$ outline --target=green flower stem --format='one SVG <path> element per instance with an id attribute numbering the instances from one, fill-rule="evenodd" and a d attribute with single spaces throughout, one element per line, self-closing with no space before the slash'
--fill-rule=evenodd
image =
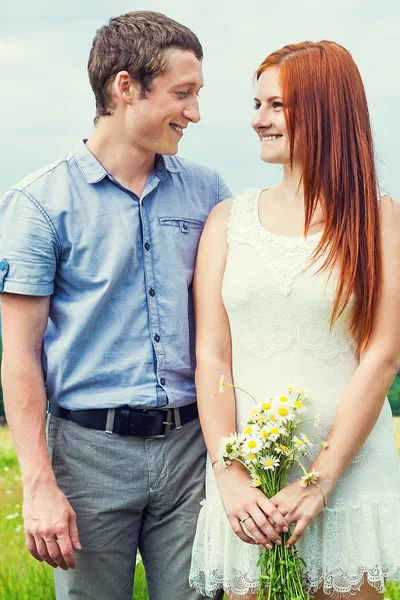
<path id="1" fill-rule="evenodd" d="M 225 383 L 224 381 L 223 386 L 225 387 L 229 387 L 237 389 L 243 392 L 253 399 L 256 405 L 257 403 L 255 397 L 246 390 L 238 386 L 231 384 Z"/>
<path id="2" fill-rule="evenodd" d="M 294 459 L 303 471 L 304 475 L 308 475 L 309 474 L 300 460 L 297 455 L 294 455 Z"/>

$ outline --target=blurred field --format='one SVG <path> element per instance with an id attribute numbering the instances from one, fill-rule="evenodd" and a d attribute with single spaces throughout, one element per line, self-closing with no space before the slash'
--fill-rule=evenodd
<path id="1" fill-rule="evenodd" d="M 21 483 L 19 470 L 16 457 L 10 435 L 7 427 L 0 425 L 0 538 L 1 542 L 0 561 L 0 600 L 55 600 L 52 578 L 53 570 L 46 565 L 38 563 L 30 557 L 25 548 L 21 510 Z M 147 600 L 147 590 L 143 567 L 139 563 L 135 579 L 135 600 Z M 397 586 L 389 584 L 386 591 L 385 598 L 392 600 L 400 600 L 400 590 Z M 394 427 L 397 444 L 400 453 L 400 417 L 395 417 L 394 422 Z"/>
<path id="2" fill-rule="evenodd" d="M 394 428 L 395 436 L 397 444 L 398 449 L 400 454 L 400 417 L 394 417 L 393 421 L 394 423 Z"/>

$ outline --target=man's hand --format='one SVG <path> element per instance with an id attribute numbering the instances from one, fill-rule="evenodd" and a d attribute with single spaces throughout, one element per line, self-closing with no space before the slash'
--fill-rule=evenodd
<path id="1" fill-rule="evenodd" d="M 233 530 L 242 541 L 252 544 L 258 543 L 272 550 L 272 542 L 281 544 L 280 532 L 288 530 L 288 523 L 276 507 L 265 495 L 261 490 L 249 486 L 250 476 L 240 465 L 234 463 L 226 468 L 216 464 L 215 474 L 224 507 Z M 252 537 L 245 532 L 244 527 L 250 533 Z"/>
<path id="2" fill-rule="evenodd" d="M 75 550 L 81 550 L 76 522 L 76 515 L 65 496 L 54 482 L 45 484 L 41 483 L 35 486 L 35 491 L 25 490 L 24 495 L 23 509 L 25 530 L 26 544 L 28 550 L 33 557 L 40 562 L 44 561 L 54 568 L 60 567 L 64 570 L 76 567 Z"/>
<path id="3" fill-rule="evenodd" d="M 292 546 L 300 539 L 307 527 L 321 511 L 324 505 L 324 499 L 320 490 L 314 485 L 309 485 L 305 487 L 300 486 L 299 482 L 296 481 L 284 488 L 273 497 L 272 496 L 271 501 L 285 518 L 289 524 L 296 523 L 295 529 L 285 545 L 288 547 Z"/>

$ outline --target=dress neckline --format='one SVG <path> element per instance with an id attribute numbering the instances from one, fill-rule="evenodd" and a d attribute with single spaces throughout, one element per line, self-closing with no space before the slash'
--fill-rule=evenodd
<path id="1" fill-rule="evenodd" d="M 270 188 L 257 188 L 254 193 L 253 206 L 253 211 L 256 223 L 258 228 L 262 233 L 268 237 L 283 241 L 287 241 L 290 243 L 305 243 L 310 242 L 322 237 L 324 231 L 322 230 L 319 231 L 306 237 L 302 236 L 289 236 L 285 235 L 277 234 L 265 228 L 262 224 L 260 219 L 259 210 L 259 203 L 262 192 L 267 190 Z"/>

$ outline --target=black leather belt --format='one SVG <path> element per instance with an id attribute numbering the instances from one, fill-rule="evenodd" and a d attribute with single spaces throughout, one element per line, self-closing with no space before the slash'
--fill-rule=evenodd
<path id="1" fill-rule="evenodd" d="M 114 415 L 109 432 L 124 436 L 135 436 L 147 438 L 165 438 L 171 430 L 186 424 L 198 417 L 197 402 L 177 409 L 153 409 L 145 410 L 124 406 L 114 409 Z M 107 422 L 110 410 L 106 409 L 78 410 L 74 411 L 49 403 L 49 412 L 54 415 L 74 422 L 84 427 L 100 430 L 108 431 Z"/>

